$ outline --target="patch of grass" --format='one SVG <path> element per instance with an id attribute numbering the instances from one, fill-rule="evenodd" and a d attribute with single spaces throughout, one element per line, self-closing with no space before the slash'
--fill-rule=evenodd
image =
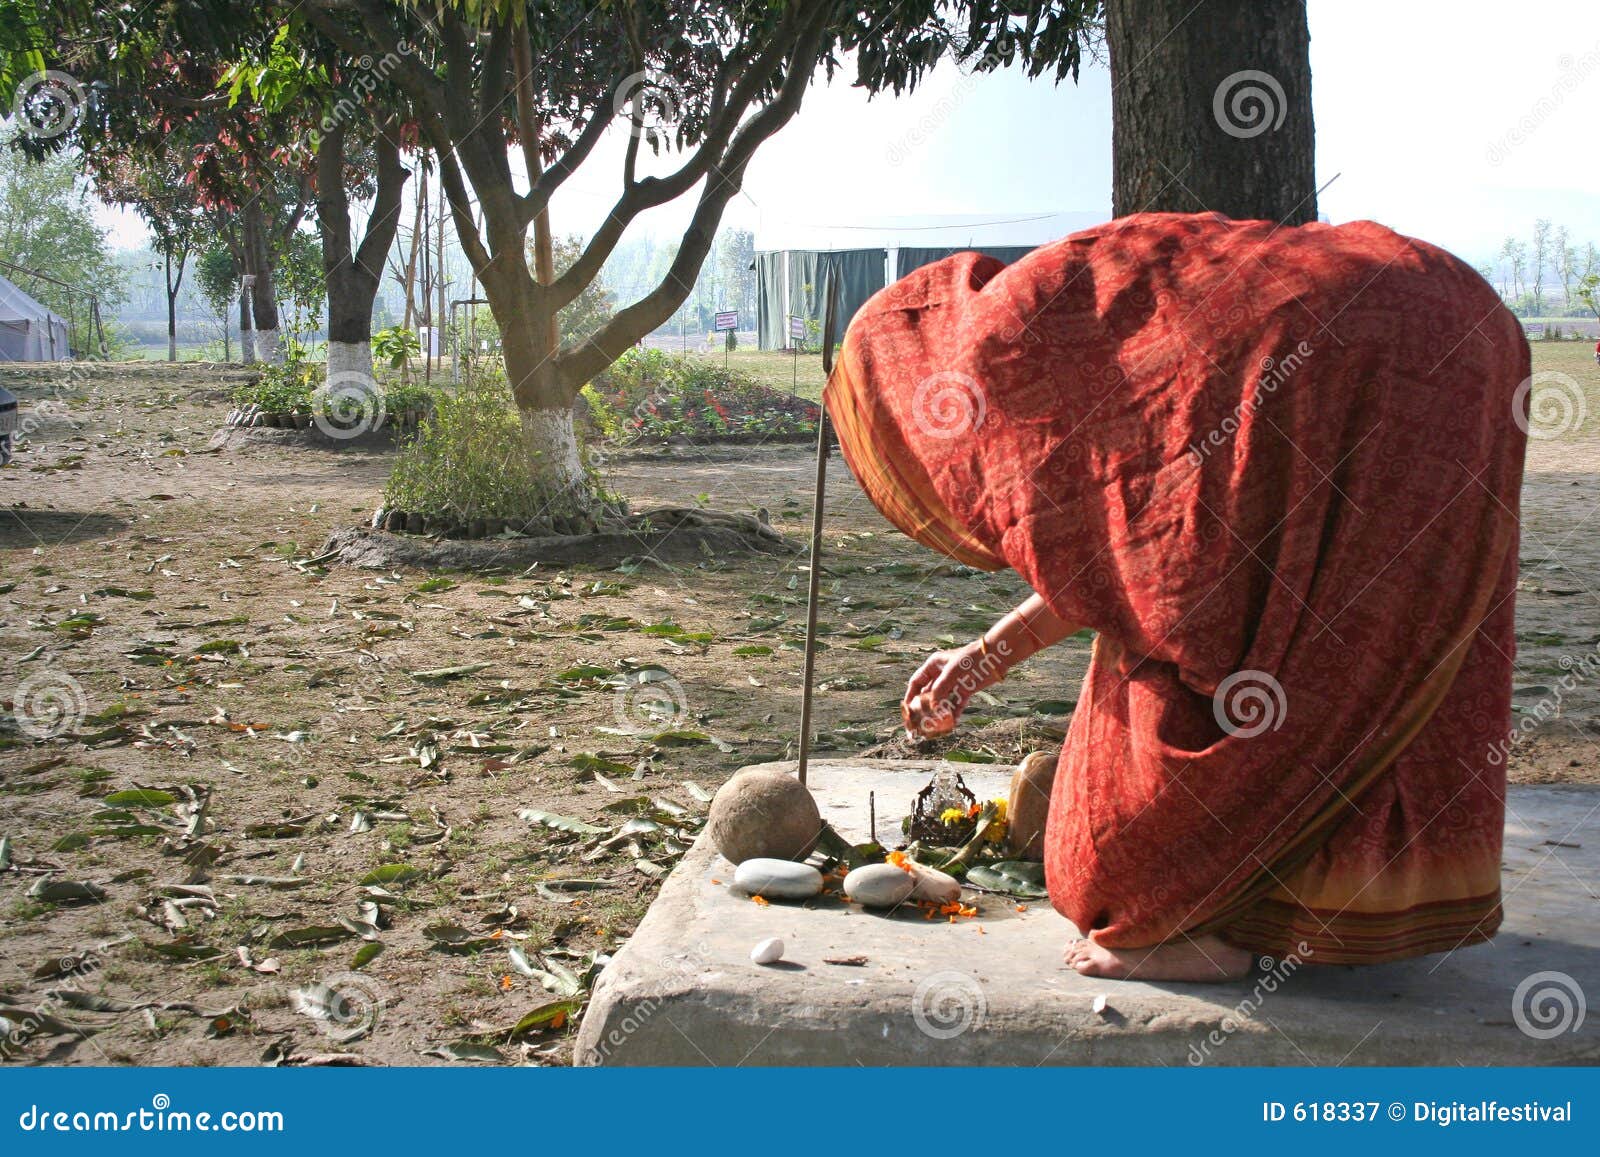
<path id="1" fill-rule="evenodd" d="M 400 451 L 383 493 L 386 507 L 438 516 L 462 522 L 479 519 L 535 520 L 552 507 L 551 496 L 528 465 L 521 423 L 502 373 L 479 373 L 463 384 L 455 395 L 441 395 L 432 414 L 421 423 L 415 439 Z"/>

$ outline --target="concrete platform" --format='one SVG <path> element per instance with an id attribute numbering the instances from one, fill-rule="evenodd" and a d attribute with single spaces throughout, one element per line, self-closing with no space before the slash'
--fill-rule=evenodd
<path id="1" fill-rule="evenodd" d="M 1059 953 L 1076 931 L 1046 903 L 982 896 L 977 918 L 929 922 L 920 912 L 874 915 L 825 896 L 801 906 L 779 902 L 763 907 L 731 889 L 732 868 L 703 840 L 682 860 L 636 933 L 599 979 L 578 1038 L 575 1063 L 636 1065 L 1275 1064 L 1451 1065 L 1600 1063 L 1600 1009 L 1587 1016 L 1587 1000 L 1600 998 L 1600 788 L 1512 787 L 1509 798 L 1505 859 L 1506 924 L 1495 942 L 1425 959 L 1363 968 L 1280 965 L 1274 977 L 1219 986 L 1087 980 L 1062 966 Z M 879 836 L 887 843 L 935 764 L 869 760 L 814 762 L 809 779 L 824 816 L 853 840 L 866 838 L 867 792 L 876 791 Z M 980 799 L 1003 794 L 1011 768 L 962 765 L 959 769 Z M 750 948 L 771 935 L 786 942 L 785 963 L 763 968 L 748 961 Z"/>

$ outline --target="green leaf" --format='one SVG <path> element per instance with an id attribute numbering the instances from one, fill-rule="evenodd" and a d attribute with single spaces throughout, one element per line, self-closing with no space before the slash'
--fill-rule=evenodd
<path id="1" fill-rule="evenodd" d="M 574 834 L 587 835 L 604 834 L 610 830 L 590 824 L 577 818 L 544 811 L 537 809 L 523 809 L 518 812 L 518 817 L 527 822 Z"/>
<path id="2" fill-rule="evenodd" d="M 435 577 L 420 583 L 415 589 L 420 593 L 436 593 L 451 590 L 457 585 L 453 580 L 445 577 Z"/>
<path id="3" fill-rule="evenodd" d="M 617 673 L 609 668 L 593 665 L 579 665 L 557 674 L 552 677 L 556 682 L 572 683 L 604 679 L 612 676 Z"/>
<path id="4" fill-rule="evenodd" d="M 631 774 L 632 766 L 589 753 L 580 753 L 571 757 L 570 765 L 580 770 L 598 773 Z"/>
<path id="5" fill-rule="evenodd" d="M 208 654 L 237 653 L 242 652 L 243 647 L 240 641 L 223 639 L 209 641 L 200 645 L 196 650 L 195 654 Z"/>
<path id="6" fill-rule="evenodd" d="M 1031 712 L 1037 715 L 1052 716 L 1071 715 L 1075 709 L 1076 701 L 1049 699 L 1037 701 L 1032 705 Z"/>
<path id="7" fill-rule="evenodd" d="M 385 946 L 380 942 L 375 941 L 364 944 L 356 953 L 352 961 L 352 969 L 361 969 L 384 951 Z"/>
<path id="8" fill-rule="evenodd" d="M 94 883 L 78 881 L 39 879 L 25 894 L 30 898 L 54 904 L 103 901 L 107 894 L 105 889 Z"/>
<path id="9" fill-rule="evenodd" d="M 479 1043 L 464 1039 L 425 1050 L 420 1055 L 447 1060 L 481 1062 L 496 1064 L 503 1064 L 505 1058 L 498 1050 L 487 1044 Z"/>
<path id="10" fill-rule="evenodd" d="M 943 754 L 942 758 L 948 761 L 962 763 L 985 764 L 997 762 L 998 757 L 991 753 L 970 751 L 965 749 L 954 749 Z"/>
<path id="11" fill-rule="evenodd" d="M 409 672 L 412 678 L 422 682 L 442 682 L 464 677 L 486 669 L 493 665 L 489 661 L 469 664 Z"/>
<path id="12" fill-rule="evenodd" d="M 340 925 L 328 925 L 326 926 L 310 926 L 284 930 L 267 941 L 267 948 L 288 949 L 331 944 L 351 937 L 354 933 L 349 929 Z"/>
<path id="13" fill-rule="evenodd" d="M 550 1027 L 564 1026 L 567 1020 L 578 1011 L 582 1004 L 581 998 L 571 998 L 554 1000 L 539 1006 L 524 1015 L 511 1030 L 510 1035 L 513 1038 Z"/>
<path id="14" fill-rule="evenodd" d="M 702 732 L 690 730 L 673 729 L 661 732 L 653 736 L 651 741 L 659 746 L 674 747 L 692 746 L 710 743 L 712 737 Z"/>
<path id="15" fill-rule="evenodd" d="M 1028 898 L 1045 898 L 1048 894 L 1045 884 L 1044 864 L 1022 861 L 1001 861 L 996 863 L 975 866 L 966 873 L 966 882 L 986 890 Z"/>
<path id="16" fill-rule="evenodd" d="M 735 647 L 732 653 L 737 656 L 767 656 L 772 654 L 773 650 L 770 646 L 754 644 Z"/>
<path id="17" fill-rule="evenodd" d="M 194 961 L 214 959 L 222 955 L 222 949 L 188 940 L 177 940 L 168 942 L 160 942 L 140 941 L 142 947 L 146 950 L 168 959 L 180 961 Z"/>
<path id="18" fill-rule="evenodd" d="M 447 921 L 427 926 L 422 930 L 424 935 L 436 948 L 453 952 L 475 952 L 492 946 L 497 942 L 489 937 L 476 934 L 459 924 Z"/>
<path id="19" fill-rule="evenodd" d="M 156 807 L 174 804 L 178 798 L 173 793 L 156 789 L 131 789 L 117 792 L 105 797 L 104 803 L 111 807 Z"/>
<path id="20" fill-rule="evenodd" d="M 385 886 L 402 884 L 425 874 L 422 870 L 404 863 L 393 863 L 379 866 L 368 873 L 357 882 L 362 885 L 374 885 Z"/>

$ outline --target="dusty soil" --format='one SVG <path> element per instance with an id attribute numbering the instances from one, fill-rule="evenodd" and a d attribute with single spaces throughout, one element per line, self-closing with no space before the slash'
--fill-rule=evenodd
<path id="1" fill-rule="evenodd" d="M 556 572 L 507 568 L 445 574 L 307 565 L 333 530 L 364 520 L 374 507 L 393 449 L 249 443 L 210 449 L 238 370 L 140 365 L 77 372 L 0 370 L 37 424 L 0 480 L 0 701 L 0 825 L 11 867 L 0 873 L 0 1016 L 38 1034 L 0 1047 L 19 1063 L 248 1064 L 339 1055 L 392 1064 L 566 1060 L 576 1007 L 556 1000 L 627 938 L 718 785 L 733 769 L 789 753 L 797 720 L 805 576 L 797 558 L 753 555 Z M 831 472 L 818 707 L 823 751 L 896 750 L 899 688 L 928 650 L 969 637 L 1026 592 L 1012 575 L 986 576 L 948 564 L 891 531 L 840 466 Z M 1591 425 L 1576 436 L 1534 444 L 1526 493 L 1517 700 L 1530 724 L 1511 755 L 1516 781 L 1596 782 L 1600 689 L 1586 660 L 1600 642 L 1600 440 Z M 641 507 L 674 504 L 768 512 L 773 526 L 800 539 L 809 527 L 811 464 L 806 446 L 694 450 L 613 461 L 611 484 Z M 1076 638 L 1014 673 L 946 746 L 981 760 L 1009 760 L 1058 736 L 1087 662 L 1088 641 Z M 42 879 L 95 884 L 103 898 L 59 903 L 27 894 Z M 527 808 L 580 822 L 576 832 L 518 816 Z M 51 692 L 73 726 L 54 736 L 45 705 Z M 1569 371 L 1600 391 L 1592 366 L 1573 361 Z M 47 1031 L 55 1021 L 84 1028 L 82 1036 Z"/>

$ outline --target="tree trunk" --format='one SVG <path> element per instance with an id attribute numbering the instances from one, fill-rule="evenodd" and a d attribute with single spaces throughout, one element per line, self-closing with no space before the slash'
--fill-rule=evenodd
<path id="1" fill-rule="evenodd" d="M 268 233 L 259 205 L 253 200 L 244 209 L 244 244 L 254 278 L 250 290 L 257 360 L 271 364 L 279 364 L 284 360 L 279 331 L 279 318 L 272 277 L 272 264 Z"/>
<path id="2" fill-rule="evenodd" d="M 239 298 L 239 326 L 241 342 L 241 362 L 246 365 L 252 364 L 257 360 L 253 326 L 250 311 L 250 292 L 242 283 Z"/>
<path id="3" fill-rule="evenodd" d="M 164 247 L 164 286 L 166 294 L 168 343 L 168 363 L 175 363 L 178 359 L 176 332 L 176 304 L 181 287 L 187 255 L 187 251 L 182 252 L 179 257 L 176 281 L 173 276 L 173 253 L 171 244 Z"/>
<path id="4" fill-rule="evenodd" d="M 1107 0 L 1106 26 L 1113 94 L 1113 215 L 1152 211 L 1218 212 L 1237 219 L 1262 219 L 1292 225 L 1317 220 L 1308 31 L 1305 0 L 1214 0 L 1196 13 L 1192 0 Z"/>
<path id="5" fill-rule="evenodd" d="M 317 200 L 328 308 L 327 381 L 330 386 L 376 394 L 371 351 L 371 318 L 386 255 L 393 243 L 401 209 L 401 191 L 408 174 L 400 162 L 399 150 L 387 125 L 379 130 L 374 140 L 377 157 L 376 193 L 366 233 L 359 248 L 354 248 L 345 181 L 345 129 L 341 126 L 329 130 L 320 140 L 317 157 Z"/>
<path id="6" fill-rule="evenodd" d="M 573 416 L 574 393 L 559 380 L 555 365 L 550 312 L 525 263 L 507 261 L 482 271 L 480 278 L 494 316 L 501 321 L 502 350 L 506 376 L 519 412 L 527 465 L 549 505 L 544 515 L 554 524 L 567 523 L 570 529 L 588 530 L 596 526 L 601 506 L 595 485 L 584 466 Z"/>

